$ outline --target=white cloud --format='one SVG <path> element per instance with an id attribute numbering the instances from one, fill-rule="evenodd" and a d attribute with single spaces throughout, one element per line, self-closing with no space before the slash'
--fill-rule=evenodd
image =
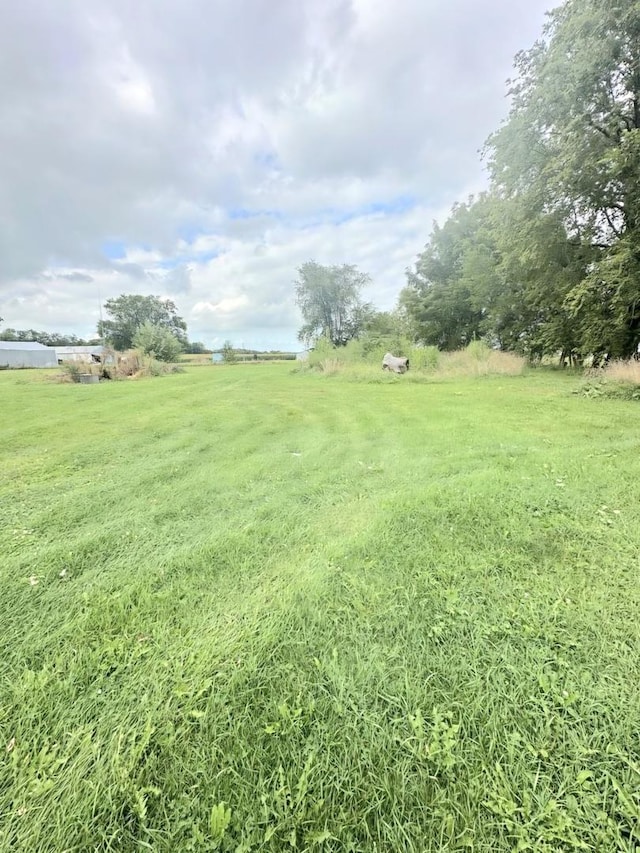
<path id="1" fill-rule="evenodd" d="M 404 283 L 404 271 L 427 239 L 433 217 L 443 217 L 451 204 L 484 184 L 477 150 L 506 113 L 505 86 L 514 52 L 530 45 L 540 32 L 546 0 L 402 0 L 394 5 L 382 0 L 239 0 L 233 4 L 215 0 L 63 0 L 62 9 L 43 0 L 6 6 L 0 40 L 0 312 L 7 325 L 91 334 L 99 315 L 99 301 L 126 292 L 167 294 L 175 300 L 193 338 L 212 342 L 236 336 L 260 345 L 294 345 L 298 318 L 292 297 L 296 266 L 312 257 L 323 263 L 355 263 L 374 278 L 368 297 L 382 308 L 391 307 Z"/>
<path id="2" fill-rule="evenodd" d="M 211 315 L 212 322 L 228 322 L 227 318 L 240 315 L 242 311 L 250 305 L 250 299 L 245 293 L 237 296 L 228 296 L 215 303 L 209 302 L 199 302 L 194 305 L 192 311 L 192 315 L 196 317 L 206 315 Z"/>

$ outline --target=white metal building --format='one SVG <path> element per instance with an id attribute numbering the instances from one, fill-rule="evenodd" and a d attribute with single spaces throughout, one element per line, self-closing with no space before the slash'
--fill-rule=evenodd
<path id="1" fill-rule="evenodd" d="M 58 362 L 75 362 L 86 363 L 99 362 L 104 349 L 100 344 L 96 346 L 55 346 Z"/>
<path id="2" fill-rule="evenodd" d="M 9 368 L 43 368 L 56 367 L 58 363 L 55 349 L 36 342 L 14 341 L 0 341 L 0 369 Z"/>

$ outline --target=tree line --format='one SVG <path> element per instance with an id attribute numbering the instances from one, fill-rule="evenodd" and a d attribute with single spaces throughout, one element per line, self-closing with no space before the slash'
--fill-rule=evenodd
<path id="1" fill-rule="evenodd" d="M 9 342 L 13 341 L 18 342 L 38 342 L 44 345 L 53 347 L 70 346 L 80 346 L 97 345 L 102 342 L 97 338 L 84 339 L 72 334 L 57 333 L 53 333 L 31 329 L 20 330 L 8 327 L 0 332 L 0 340 Z"/>
<path id="2" fill-rule="evenodd" d="M 516 55 L 514 77 L 509 84 L 511 107 L 506 122 L 488 138 L 483 153 L 490 174 L 489 190 L 455 205 L 443 225 L 434 224 L 425 247 L 408 273 L 396 310 L 414 340 L 450 351 L 480 337 L 493 346 L 522 353 L 531 358 L 560 353 L 563 360 L 627 358 L 636 352 L 640 338 L 640 4 L 635 0 L 568 0 L 548 15 L 541 37 L 531 48 Z M 313 263 L 300 268 L 296 295 L 306 323 L 299 332 L 303 341 L 320 328 L 337 346 L 365 329 L 372 316 L 353 294 L 364 281 L 348 269 L 324 268 L 325 288 L 318 288 L 321 273 Z M 333 293 L 342 293 L 343 305 L 330 311 L 326 303 Z"/>

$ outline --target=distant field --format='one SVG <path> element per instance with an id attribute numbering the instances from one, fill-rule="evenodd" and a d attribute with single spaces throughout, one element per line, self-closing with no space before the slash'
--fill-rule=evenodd
<path id="1" fill-rule="evenodd" d="M 254 359 L 253 353 L 236 353 L 236 362 L 273 361 L 295 361 L 295 353 L 274 352 L 258 353 Z M 200 365 L 211 365 L 213 353 L 204 353 L 202 354 L 182 354 L 179 361 L 183 364 Z"/>
<path id="2" fill-rule="evenodd" d="M 292 371 L 292 364 L 200 367 L 162 378 L 95 385 L 54 385 L 36 371 L 0 372 L 0 850 L 30 853 L 241 851 L 564 851 L 637 851 L 640 842 L 640 403 L 574 397 L 576 377 L 554 373 L 410 383 L 402 377 L 378 385 Z"/>

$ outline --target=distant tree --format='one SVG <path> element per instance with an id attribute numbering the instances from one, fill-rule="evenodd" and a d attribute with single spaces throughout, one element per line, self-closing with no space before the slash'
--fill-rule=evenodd
<path id="1" fill-rule="evenodd" d="M 177 360 L 182 350 L 182 346 L 174 334 L 166 327 L 148 322 L 144 322 L 137 330 L 132 341 L 134 347 L 154 357 L 160 361 L 173 362 Z"/>
<path id="2" fill-rule="evenodd" d="M 146 323 L 164 328 L 170 332 L 179 343 L 181 349 L 187 344 L 186 322 L 177 313 L 176 305 L 170 300 L 151 295 L 147 296 L 122 294 L 121 296 L 106 301 L 105 309 L 112 319 L 101 321 L 98 325 L 98 334 L 117 350 L 125 350 L 131 347 L 137 330 Z"/>
<path id="3" fill-rule="evenodd" d="M 56 333 L 37 333 L 37 340 L 42 343 L 48 346 L 84 346 L 88 345 L 88 341 L 72 334 L 68 335 Z"/>
<path id="4" fill-rule="evenodd" d="M 399 353 L 415 339 L 414 331 L 407 315 L 396 308 L 394 311 L 373 311 L 367 319 L 359 336 L 363 346 L 363 352 L 366 354 L 375 350 L 383 349 L 395 353 Z"/>
<path id="5" fill-rule="evenodd" d="M 208 351 L 204 343 L 195 341 L 197 342 L 188 342 L 184 348 L 184 352 L 191 354 L 204 354 Z"/>
<path id="6" fill-rule="evenodd" d="M 223 356 L 224 362 L 229 364 L 237 362 L 237 354 L 230 340 L 225 340 L 221 351 Z"/>
<path id="7" fill-rule="evenodd" d="M 0 332 L 0 340 L 9 341 L 34 341 L 47 346 L 83 346 L 91 343 L 72 334 L 68 335 L 63 333 L 51 333 L 32 329 L 24 330 L 19 330 L 8 328 Z"/>
<path id="8" fill-rule="evenodd" d="M 299 331 L 298 339 L 307 343 L 322 336 L 326 337 L 334 346 L 343 346 L 350 340 L 358 337 L 371 315 L 373 310 L 371 305 L 362 301 L 360 294 L 362 288 L 370 282 L 370 277 L 352 265 L 332 266 L 324 266 L 314 261 L 307 261 L 298 270 L 298 279 L 295 284 L 296 300 L 305 322 Z"/>

